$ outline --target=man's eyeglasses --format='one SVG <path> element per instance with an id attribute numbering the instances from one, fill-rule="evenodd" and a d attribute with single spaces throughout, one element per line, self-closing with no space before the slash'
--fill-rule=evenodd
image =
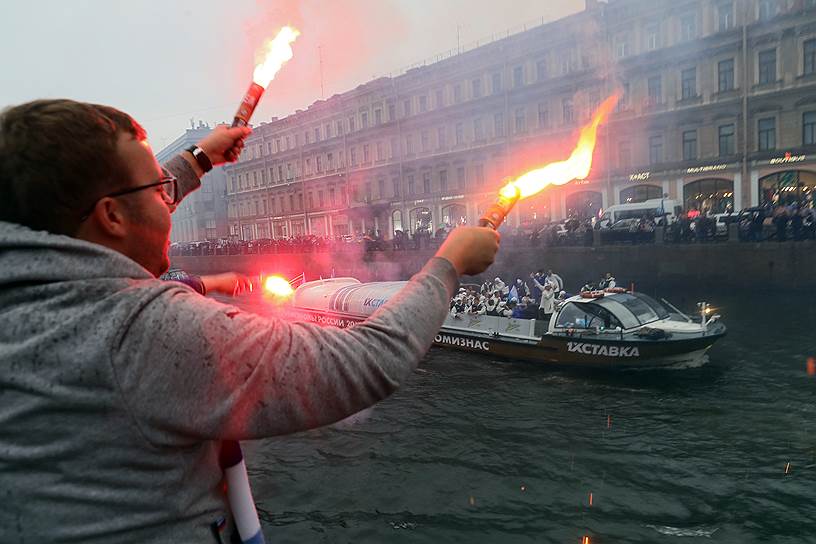
<path id="1" fill-rule="evenodd" d="M 93 205 L 81 216 L 80 222 L 84 221 L 90 216 L 98 201 L 104 198 L 113 198 L 160 186 L 163 200 L 169 206 L 174 207 L 179 203 L 181 194 L 178 189 L 178 179 L 165 169 L 162 169 L 162 175 L 157 181 L 144 185 L 129 188 L 117 191 L 104 195 L 95 201 Z"/>

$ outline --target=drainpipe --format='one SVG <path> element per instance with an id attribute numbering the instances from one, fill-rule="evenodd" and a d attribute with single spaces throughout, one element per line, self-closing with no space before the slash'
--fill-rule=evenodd
<path id="1" fill-rule="evenodd" d="M 749 11 L 751 3 L 749 0 L 743 0 L 742 43 L 742 118 L 743 122 L 742 130 L 743 134 L 741 180 L 743 187 L 748 183 L 748 191 L 741 191 L 743 200 L 739 204 L 741 208 L 749 207 L 745 203 L 746 194 L 749 199 L 752 192 L 748 166 L 748 147 L 749 135 L 748 112 L 748 87 L 749 83 L 748 72 L 748 53 L 747 49 L 748 45 L 747 33 L 749 17 Z"/>

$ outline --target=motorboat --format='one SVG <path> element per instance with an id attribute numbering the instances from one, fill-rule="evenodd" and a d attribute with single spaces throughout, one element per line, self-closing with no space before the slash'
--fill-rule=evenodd
<path id="1" fill-rule="evenodd" d="M 616 288 L 582 293 L 562 300 L 548 322 L 537 320 L 478 314 L 449 314 L 434 341 L 436 346 L 481 354 L 494 358 L 573 366 L 606 367 L 629 367 L 694 366 L 702 363 L 705 355 L 715 342 L 726 334 L 726 328 L 719 316 L 707 302 L 698 303 L 699 314 L 688 316 L 666 300 L 659 301 L 643 293 Z M 329 326 L 350 327 L 363 321 L 385 303 L 405 285 L 404 281 L 362 283 L 353 278 L 334 278 L 303 283 L 295 292 L 290 306 L 298 318 Z"/>

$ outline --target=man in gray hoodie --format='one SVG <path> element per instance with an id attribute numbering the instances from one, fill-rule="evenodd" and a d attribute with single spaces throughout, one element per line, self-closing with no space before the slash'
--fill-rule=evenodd
<path id="1" fill-rule="evenodd" d="M 335 422 L 389 396 L 412 372 L 444 320 L 459 275 L 480 273 L 490 265 L 498 248 L 498 235 L 486 228 L 456 228 L 432 260 L 395 296 L 359 327 L 343 330 L 256 316 L 201 296 L 185 285 L 156 279 L 168 268 L 170 214 L 184 195 L 195 189 L 208 165 L 236 160 L 247 130 L 218 128 L 194 149 L 158 166 L 141 127 L 126 114 L 112 108 L 66 100 L 40 100 L 8 109 L 0 115 L 0 500 L 0 542 L 212 542 L 211 523 L 229 513 L 222 491 L 218 456 L 220 441 L 254 439 L 294 432 Z"/>

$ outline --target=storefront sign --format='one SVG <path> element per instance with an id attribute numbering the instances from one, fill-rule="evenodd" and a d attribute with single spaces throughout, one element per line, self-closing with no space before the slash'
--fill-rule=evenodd
<path id="1" fill-rule="evenodd" d="M 651 171 L 648 171 L 644 172 L 634 173 L 629 176 L 630 181 L 634 182 L 635 181 L 644 181 L 649 179 L 650 177 Z"/>
<path id="2" fill-rule="evenodd" d="M 769 161 L 769 165 L 784 164 L 802 162 L 807 159 L 807 155 L 795 155 L 795 156 L 790 153 L 786 153 L 783 157 L 774 158 Z"/>
<path id="3" fill-rule="evenodd" d="M 686 172 L 688 174 L 696 174 L 726 170 L 728 166 L 727 164 L 717 164 L 715 165 L 709 165 L 697 167 L 692 167 L 687 169 Z"/>

